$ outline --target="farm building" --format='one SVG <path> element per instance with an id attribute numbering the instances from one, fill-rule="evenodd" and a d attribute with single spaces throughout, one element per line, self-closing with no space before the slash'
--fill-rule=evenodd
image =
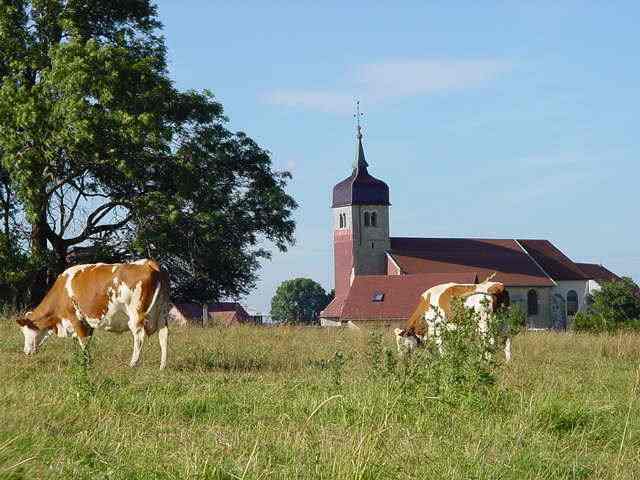
<path id="1" fill-rule="evenodd" d="M 205 325 L 214 325 L 231 326 L 249 322 L 253 319 L 240 304 L 235 302 L 223 302 L 219 303 L 212 303 L 203 305 L 195 303 L 178 303 L 173 305 L 169 313 L 171 320 L 181 326 L 189 324 Z"/>
<path id="2" fill-rule="evenodd" d="M 320 315 L 322 326 L 335 326 L 373 322 L 391 325 L 402 323 L 410 316 L 422 292 L 435 285 L 448 282 L 469 283 L 480 282 L 495 271 L 495 280 L 505 284 L 512 304 L 519 304 L 527 316 L 529 328 L 565 328 L 573 316 L 586 306 L 588 295 L 599 287 L 600 282 L 618 279 L 616 275 L 600 265 L 575 263 L 547 239 L 409 238 L 391 236 L 389 226 L 389 186 L 371 175 L 365 158 L 361 132 L 358 126 L 355 164 L 351 175 L 334 186 L 332 200 L 335 298 Z"/>

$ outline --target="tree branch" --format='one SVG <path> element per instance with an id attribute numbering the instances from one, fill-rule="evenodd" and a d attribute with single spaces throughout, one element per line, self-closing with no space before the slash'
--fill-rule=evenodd
<path id="1" fill-rule="evenodd" d="M 131 213 L 126 216 L 124 220 L 113 224 L 99 225 L 98 224 L 107 214 L 117 207 L 127 207 L 127 205 L 121 202 L 108 202 L 99 207 L 88 216 L 86 226 L 83 232 L 78 236 L 68 239 L 63 240 L 65 245 L 69 246 L 81 243 L 96 234 L 115 231 L 123 227 L 130 222 L 133 217 Z"/>

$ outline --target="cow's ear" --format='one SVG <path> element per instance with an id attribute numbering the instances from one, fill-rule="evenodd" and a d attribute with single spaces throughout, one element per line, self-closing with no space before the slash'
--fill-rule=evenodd
<path id="1" fill-rule="evenodd" d="M 37 326 L 33 323 L 33 321 L 26 317 L 19 317 L 15 320 L 17 324 L 22 327 L 26 326 L 33 330 L 38 330 Z"/>

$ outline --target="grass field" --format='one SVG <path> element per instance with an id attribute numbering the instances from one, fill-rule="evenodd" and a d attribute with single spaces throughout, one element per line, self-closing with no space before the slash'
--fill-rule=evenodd
<path id="1" fill-rule="evenodd" d="M 0 329 L 0 479 L 110 479 L 353 478 L 594 479 L 640 479 L 640 335 L 603 336 L 530 332 L 514 339 L 514 361 L 499 370 L 498 383 L 488 395 L 455 404 L 446 403 L 415 386 L 407 388 L 400 373 L 390 373 L 371 359 L 375 356 L 366 333 L 335 329 L 293 328 L 171 329 L 169 369 L 158 372 L 159 354 L 156 336 L 146 341 L 143 366 L 133 371 L 126 366 L 131 353 L 131 337 L 98 332 L 94 338 L 91 368 L 85 369 L 72 339 L 52 339 L 36 357 L 23 356 L 21 335 L 12 322 L 1 320 Z M 393 345 L 389 333 L 384 339 L 390 349 Z"/>

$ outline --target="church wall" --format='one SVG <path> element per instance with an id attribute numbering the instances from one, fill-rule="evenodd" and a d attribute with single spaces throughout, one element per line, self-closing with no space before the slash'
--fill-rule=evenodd
<path id="1" fill-rule="evenodd" d="M 550 313 L 551 291 L 551 287 L 507 287 L 511 304 L 520 306 L 521 310 L 527 314 L 527 293 L 532 289 L 536 291 L 538 295 L 538 315 L 527 315 L 527 328 L 533 328 L 537 329 L 541 328 L 546 329 L 552 326 Z"/>
<path id="2" fill-rule="evenodd" d="M 572 290 L 576 292 L 578 297 L 578 310 L 581 311 L 586 307 L 586 298 L 589 292 L 589 281 L 581 280 L 575 280 L 571 281 L 557 281 L 557 286 L 552 289 L 552 303 L 553 301 L 553 296 L 558 295 L 562 297 L 561 305 L 562 303 L 565 309 L 564 313 L 566 316 L 566 304 L 568 292 Z M 571 326 L 574 317 L 567 317 L 567 326 Z"/>

